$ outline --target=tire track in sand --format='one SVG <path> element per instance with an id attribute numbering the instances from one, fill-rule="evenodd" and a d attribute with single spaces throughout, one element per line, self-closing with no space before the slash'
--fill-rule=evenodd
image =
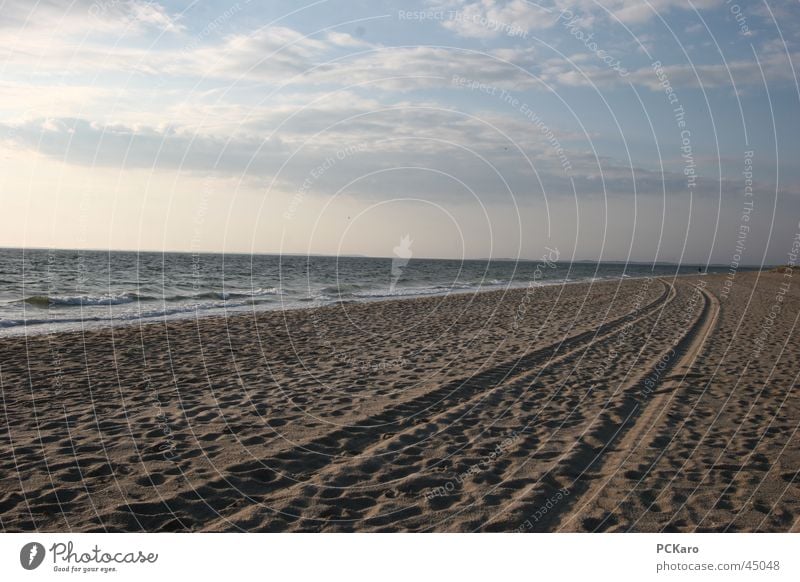
<path id="1" fill-rule="evenodd" d="M 673 301 L 676 295 L 674 286 L 658 278 L 664 289 L 662 294 L 646 306 L 597 327 L 539 349 L 517 360 L 496 366 L 474 375 L 469 379 L 456 381 L 397 406 L 391 407 L 353 427 L 346 427 L 328 434 L 303 447 L 301 451 L 295 449 L 275 456 L 295 468 L 301 463 L 305 472 L 314 471 L 307 481 L 297 481 L 285 478 L 274 481 L 264 488 L 263 493 L 272 501 L 297 497 L 300 489 L 308 486 L 333 488 L 337 486 L 322 483 L 320 479 L 343 472 L 350 472 L 348 468 L 355 458 L 395 454 L 398 450 L 391 445 L 398 442 L 402 447 L 414 445 L 406 438 L 443 417 L 456 417 L 450 421 L 456 423 L 475 406 L 475 402 L 509 389 L 519 389 L 525 378 L 586 348 L 615 335 L 625 328 L 651 316 Z M 251 469 L 262 475 L 267 467 L 279 472 L 274 459 L 249 462 L 229 469 L 238 472 Z M 425 418 L 413 419 L 411 404 L 424 404 L 430 414 Z M 436 402 L 427 403 L 433 398 L 465 387 L 469 388 L 466 393 L 451 399 L 443 397 Z M 238 520 L 234 515 L 209 525 L 210 529 L 223 528 Z M 385 424 L 395 423 L 399 430 L 388 434 L 374 429 L 380 428 L 379 419 Z M 338 488 L 356 489 L 352 483 Z M 348 452 L 342 460 L 342 448 Z M 458 410 L 466 410 L 459 417 Z M 374 488 L 374 484 L 368 484 L 366 488 Z M 330 453 L 319 452 L 324 448 Z M 358 435 L 366 429 L 366 435 Z M 426 438 L 436 436 L 429 433 Z M 379 454 L 378 449 L 387 451 Z"/>
<path id="2" fill-rule="evenodd" d="M 642 372 L 615 390 L 622 396 L 621 403 L 599 412 L 594 423 L 572 450 L 544 475 L 515 494 L 499 513 L 478 529 L 485 531 L 501 531 L 518 530 L 553 531 L 570 515 L 581 499 L 596 497 L 607 481 L 603 467 L 618 467 L 616 456 L 625 457 L 633 444 L 646 432 L 670 388 L 677 387 L 671 374 L 678 370 L 688 370 L 714 326 L 719 309 L 715 298 L 698 286 L 693 286 L 703 299 L 703 308 L 685 334 L 660 352 L 661 357 L 652 357 Z M 537 518 L 535 525 L 529 521 L 550 499 L 550 493 L 563 489 L 566 481 L 570 493 Z M 644 404 L 634 396 L 636 387 L 653 375 L 657 377 L 655 389 Z M 675 353 L 659 372 L 655 373 L 664 353 Z"/>

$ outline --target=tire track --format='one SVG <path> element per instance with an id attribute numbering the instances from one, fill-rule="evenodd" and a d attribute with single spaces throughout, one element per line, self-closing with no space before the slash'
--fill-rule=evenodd
<path id="1" fill-rule="evenodd" d="M 609 467 L 616 469 L 629 454 L 631 449 L 648 431 L 654 418 L 661 412 L 661 406 L 683 379 L 676 378 L 675 373 L 687 373 L 713 328 L 719 312 L 719 304 L 713 296 L 700 287 L 694 287 L 704 300 L 702 310 L 686 333 L 671 347 L 659 353 L 674 353 L 659 372 L 657 367 L 664 358 L 652 358 L 642 372 L 617 390 L 623 396 L 621 404 L 603 411 L 586 438 L 582 438 L 569 457 L 547 472 L 539 482 L 530 485 L 515 495 L 514 501 L 505 507 L 504 514 L 521 514 L 528 519 L 546 503 L 552 491 L 556 490 L 566 481 L 570 482 L 570 494 L 540 518 L 532 529 L 540 531 L 599 529 L 612 524 L 605 519 L 597 523 L 578 524 L 577 520 L 588 504 L 600 494 L 607 483 Z M 512 520 L 504 517 L 490 521 L 485 528 L 491 531 L 503 531 L 520 526 L 519 519 Z M 646 380 L 657 374 L 656 388 L 645 401 L 633 391 Z M 544 492 L 534 493 L 544 485 Z M 613 521 L 614 516 L 605 516 Z M 615 418 L 624 419 L 620 423 Z"/>
<path id="2" fill-rule="evenodd" d="M 229 469 L 235 472 L 261 471 L 262 476 L 265 469 L 272 469 L 276 474 L 297 472 L 310 473 L 311 479 L 303 482 L 280 476 L 265 486 L 261 493 L 265 496 L 278 492 L 269 500 L 293 499 L 301 488 L 346 487 L 353 490 L 346 477 L 354 457 L 365 456 L 365 463 L 379 456 L 396 454 L 401 448 L 416 445 L 410 437 L 414 433 L 422 434 L 422 438 L 431 438 L 442 431 L 431 433 L 426 427 L 446 419 L 445 427 L 458 422 L 477 407 L 485 408 L 484 404 L 474 402 L 493 395 L 501 401 L 530 387 L 529 378 L 546 366 L 561 362 L 588 347 L 609 339 L 630 325 L 652 316 L 674 300 L 676 293 L 674 286 L 658 278 L 663 288 L 661 295 L 649 304 L 626 315 L 542 348 L 514 361 L 479 372 L 468 379 L 456 381 L 373 416 L 352 427 L 344 427 L 306 445 L 280 453 L 269 459 L 247 462 Z M 388 435 L 378 427 L 395 424 L 399 430 Z M 420 409 L 432 413 L 423 418 L 414 418 Z M 226 524 L 214 523 L 209 528 L 224 527 Z M 322 483 L 323 477 L 329 477 L 332 484 Z M 385 449 L 379 454 L 376 449 Z"/>
<path id="3" fill-rule="evenodd" d="M 555 529 L 559 530 L 574 531 L 579 528 L 580 521 L 591 510 L 591 506 L 631 455 L 644 441 L 664 414 L 665 406 L 683 384 L 713 330 L 719 317 L 720 307 L 719 299 L 701 287 L 695 287 L 704 297 L 704 308 L 695 325 L 685 337 L 686 343 L 685 349 L 665 371 L 664 379 L 637 419 L 635 423 L 620 441 L 618 447 L 605 459 L 599 475 L 580 500 L 576 499 L 576 506 L 572 512 L 564 514 Z M 602 528 L 605 524 L 606 518 L 599 523 L 596 529 Z"/>

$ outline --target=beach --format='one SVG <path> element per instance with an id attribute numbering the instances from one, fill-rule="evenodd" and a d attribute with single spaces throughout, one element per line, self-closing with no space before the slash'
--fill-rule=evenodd
<path id="1" fill-rule="evenodd" d="M 800 474 L 797 320 L 800 309 L 800 286 L 786 272 L 741 272 L 727 288 L 725 275 L 631 278 L 360 303 L 343 302 L 316 308 L 241 313 L 0 339 L 0 384 L 4 417 L 0 426 L 0 523 L 4 531 L 219 531 L 386 532 L 794 531 L 800 529 Z"/>

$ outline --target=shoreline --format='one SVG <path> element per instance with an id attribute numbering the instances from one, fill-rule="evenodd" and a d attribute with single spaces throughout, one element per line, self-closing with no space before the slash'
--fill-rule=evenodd
<path id="1" fill-rule="evenodd" d="M 261 309 L 250 309 L 244 306 L 235 306 L 228 311 L 225 307 L 207 309 L 208 313 L 193 313 L 191 308 L 174 313 L 136 318 L 84 319 L 47 321 L 36 319 L 37 323 L 30 326 L 22 324 L 4 327 L 0 324 L 0 339 L 41 336 L 42 335 L 87 333 L 107 329 L 124 329 L 131 326 L 154 325 L 162 325 L 180 321 L 193 321 L 210 318 L 225 319 L 243 316 L 256 317 L 263 313 L 282 313 L 296 311 L 311 311 L 323 308 L 345 305 L 378 304 L 386 302 L 411 300 L 491 293 L 511 293 L 532 288 L 529 282 L 493 288 L 481 289 L 456 289 L 443 293 L 396 295 L 398 296 L 363 297 L 351 300 L 346 299 L 323 304 L 305 306 L 294 303 L 289 307 L 265 307 Z M 651 278 L 665 278 L 658 275 L 650 276 L 614 276 L 577 280 L 540 281 L 535 287 L 550 287 L 641 280 Z M 724 276 L 724 273 L 676 273 L 671 278 Z M 50 330 L 46 327 L 61 324 L 71 324 L 70 328 Z M 771 272 L 763 270 L 759 271 L 742 271 L 742 273 Z M 82 322 L 87 324 L 86 328 L 80 325 Z"/>

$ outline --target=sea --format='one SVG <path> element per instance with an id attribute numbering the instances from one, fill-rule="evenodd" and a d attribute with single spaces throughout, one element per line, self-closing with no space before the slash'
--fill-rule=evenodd
<path id="1" fill-rule="evenodd" d="M 347 256 L 320 256 L 24 249 L 0 249 L 0 336 L 19 335 L 93 329 L 98 327 L 259 311 L 310 308 L 345 302 L 370 302 L 390 299 L 470 293 L 497 289 L 652 276 L 670 277 L 705 272 L 727 272 L 728 268 L 667 264 L 563 262 L 546 253 L 540 260 L 453 260 L 406 257 L 378 258 Z"/>

